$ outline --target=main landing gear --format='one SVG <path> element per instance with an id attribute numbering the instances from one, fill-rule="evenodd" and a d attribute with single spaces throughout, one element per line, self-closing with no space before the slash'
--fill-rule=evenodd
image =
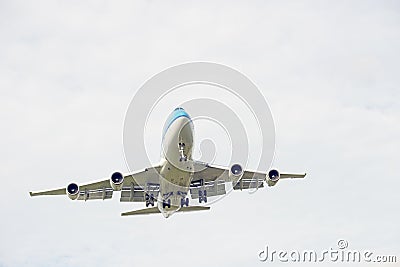
<path id="1" fill-rule="evenodd" d="M 181 207 L 188 206 L 189 206 L 189 198 L 181 198 Z"/>
<path id="2" fill-rule="evenodd" d="M 205 190 L 199 190 L 199 203 L 201 204 L 202 202 L 207 203 L 207 191 Z"/>
<path id="3" fill-rule="evenodd" d="M 147 192 L 145 195 L 145 199 L 146 207 L 150 206 L 148 205 L 154 206 L 154 203 L 155 199 L 153 194 L 150 194 L 150 196 Z"/>
<path id="4" fill-rule="evenodd" d="M 171 199 L 167 199 L 169 200 L 163 200 L 163 208 L 167 208 L 166 207 L 170 208 L 171 206 Z"/>

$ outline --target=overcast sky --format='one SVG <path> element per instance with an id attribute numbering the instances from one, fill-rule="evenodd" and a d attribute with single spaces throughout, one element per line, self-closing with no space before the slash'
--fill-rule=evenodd
<path id="1" fill-rule="evenodd" d="M 323 250 L 335 246 L 338 239 L 345 238 L 351 249 L 368 249 L 379 254 L 400 255 L 399 173 L 400 127 L 400 3 L 395 1 L 240 1 L 97 1 L 0 1 L 0 58 L 1 180 L 0 266 L 136 266 L 149 264 L 200 266 L 263 266 L 256 256 L 267 244 L 273 249 Z M 125 112 L 136 90 L 151 76 L 168 67 L 189 61 L 209 61 L 228 65 L 246 74 L 260 89 L 268 100 L 275 119 L 277 144 L 274 166 L 287 171 L 308 171 L 306 180 L 280 181 L 275 188 L 265 188 L 252 195 L 235 192 L 213 206 L 209 212 L 177 214 L 166 220 L 162 216 L 120 217 L 120 212 L 143 208 L 143 204 L 119 203 L 117 194 L 110 201 L 74 202 L 65 197 L 29 198 L 28 191 L 64 186 L 73 181 L 80 183 L 108 177 L 115 170 L 126 171 L 122 146 L 122 135 Z"/>

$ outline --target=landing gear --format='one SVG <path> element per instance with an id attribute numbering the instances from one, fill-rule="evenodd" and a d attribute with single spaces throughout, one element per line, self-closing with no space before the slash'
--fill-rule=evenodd
<path id="1" fill-rule="evenodd" d="M 180 157 L 179 161 L 181 162 L 184 161 L 187 161 L 187 157 L 184 153 L 185 143 L 180 143 L 178 144 L 179 148 Z"/>
<path id="2" fill-rule="evenodd" d="M 189 198 L 181 198 L 181 207 L 188 206 L 189 206 Z"/>
<path id="3" fill-rule="evenodd" d="M 202 202 L 207 203 L 207 191 L 205 190 L 199 190 L 199 203 L 201 204 Z"/>
<path id="4" fill-rule="evenodd" d="M 150 206 L 148 205 L 154 206 L 154 200 L 155 202 L 154 195 L 152 194 L 149 195 L 147 192 L 145 195 L 145 199 L 146 207 Z"/>
<path id="5" fill-rule="evenodd" d="M 170 208 L 171 206 L 171 199 L 167 199 L 169 200 L 163 200 L 163 208 L 167 207 Z"/>

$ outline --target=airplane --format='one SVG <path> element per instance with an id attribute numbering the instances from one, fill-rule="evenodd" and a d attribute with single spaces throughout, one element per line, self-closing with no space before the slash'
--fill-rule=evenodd
<path id="1" fill-rule="evenodd" d="M 209 210 L 210 206 L 205 206 L 208 198 L 227 194 L 226 185 L 231 182 L 234 190 L 255 189 L 262 188 L 265 184 L 269 186 L 275 186 L 280 179 L 295 178 L 304 178 L 306 173 L 299 174 L 281 173 L 275 169 L 264 172 L 246 170 L 238 163 L 233 164 L 229 167 L 223 167 L 195 160 L 192 159 L 194 129 L 193 122 L 188 113 L 182 108 L 178 106 L 169 116 L 165 123 L 162 136 L 162 151 L 161 162 L 155 166 L 131 173 L 125 174 L 114 172 L 110 178 L 95 182 L 79 185 L 75 183 L 68 184 L 65 188 L 36 192 L 29 192 L 31 196 L 56 195 L 66 195 L 72 200 L 80 200 L 111 199 L 114 191 L 121 191 L 120 202 L 144 202 L 147 208 L 122 213 L 121 216 L 138 215 L 161 213 L 166 219 L 176 212 Z M 199 205 L 189 205 L 189 192 L 191 199 L 198 199 Z"/>

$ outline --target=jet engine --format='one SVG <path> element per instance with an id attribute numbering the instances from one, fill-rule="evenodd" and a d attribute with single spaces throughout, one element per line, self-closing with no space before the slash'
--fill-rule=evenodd
<path id="1" fill-rule="evenodd" d="M 111 176 L 110 181 L 111 187 L 112 187 L 114 191 L 118 191 L 122 189 L 123 181 L 124 181 L 124 177 L 122 173 L 118 172 L 114 172 Z"/>
<path id="2" fill-rule="evenodd" d="M 229 178 L 231 181 L 236 182 L 240 180 L 240 179 L 243 175 L 243 169 L 241 165 L 239 164 L 234 164 L 230 167 L 229 172 Z"/>
<path id="3" fill-rule="evenodd" d="M 280 174 L 278 170 L 274 169 L 273 169 L 269 171 L 266 178 L 268 186 L 273 186 L 278 182 L 280 178 Z"/>
<path id="4" fill-rule="evenodd" d="M 68 196 L 71 200 L 76 200 L 79 196 L 79 187 L 78 185 L 74 183 L 71 183 L 67 186 L 66 191 L 66 192 Z"/>

